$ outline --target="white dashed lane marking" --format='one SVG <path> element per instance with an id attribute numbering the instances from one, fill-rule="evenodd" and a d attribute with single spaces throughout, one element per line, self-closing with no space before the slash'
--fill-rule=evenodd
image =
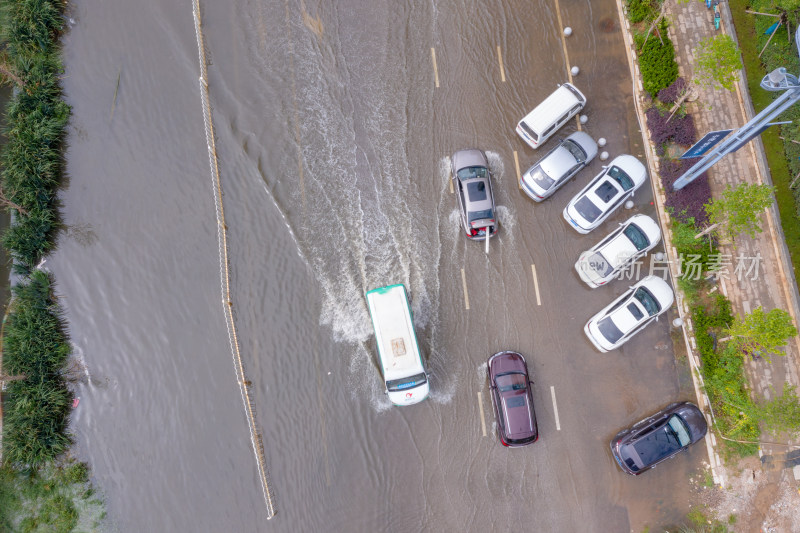
<path id="1" fill-rule="evenodd" d="M 532 276 L 533 278 L 536 297 L 537 305 L 540 306 L 541 304 L 537 275 L 535 265 L 533 264 L 531 265 L 532 271 Z"/>
<path id="2" fill-rule="evenodd" d="M 553 405 L 556 425 L 556 429 L 559 431 L 561 430 L 556 399 L 555 391 L 554 390 L 554 386 L 551 386 L 550 388 Z"/>

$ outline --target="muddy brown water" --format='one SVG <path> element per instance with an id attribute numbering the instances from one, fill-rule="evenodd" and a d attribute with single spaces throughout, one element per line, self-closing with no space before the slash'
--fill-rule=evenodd
<path id="1" fill-rule="evenodd" d="M 47 265 L 56 275 L 76 353 L 87 366 L 72 424 L 80 457 L 88 461 L 109 505 L 108 529 L 123 531 L 480 531 L 537 528 L 546 531 L 621 531 L 677 522 L 688 507 L 689 478 L 705 457 L 701 446 L 638 479 L 619 473 L 608 450 L 608 440 L 621 428 L 674 400 L 690 398 L 671 354 L 667 316 L 615 353 L 598 355 L 580 332 L 585 320 L 626 288 L 624 281 L 592 292 L 581 284 L 571 267 L 578 255 L 631 213 L 622 211 L 589 236 L 577 236 L 560 218 L 564 204 L 601 168 L 599 160 L 547 202 L 535 205 L 517 189 L 514 150 L 524 171 L 554 143 L 534 153 L 515 136 L 514 123 L 567 77 L 554 2 L 512 2 L 265 2 L 201 3 L 211 99 L 228 229 L 234 309 L 248 379 L 251 383 L 278 515 L 268 521 L 234 369 L 221 300 L 216 223 L 198 83 L 199 72 L 191 2 L 146 1 L 72 5 L 64 44 L 67 97 L 74 110 L 67 153 L 69 180 L 61 195 L 66 229 Z M 576 33 L 566 41 L 570 62 L 582 68 L 575 82 L 589 97 L 587 132 L 609 140 L 607 151 L 643 156 L 632 105 L 631 86 L 614 2 L 561 1 L 561 16 Z M 383 392 L 363 293 L 391 282 L 409 286 L 418 333 L 432 377 L 431 399 L 415 407 L 391 408 Z M 526 449 L 504 449 L 496 440 L 485 375 L 485 358 L 504 348 L 525 353 L 533 375 L 541 439 Z M 458 230 L 455 198 L 448 192 L 447 158 L 454 150 L 474 146 L 488 151 L 502 229 L 485 256 L 482 244 L 467 242 Z M 649 191 L 636 195 L 637 210 L 653 214 Z M 435 48 L 440 85 L 436 89 L 430 49 Z M 531 265 L 536 266 L 541 305 L 537 305 Z M 470 310 L 465 309 L 461 268 L 467 281 Z M 500 81 L 499 44 L 507 82 Z M 557 397 L 558 428 L 550 387 Z M 483 437 L 480 400 L 487 430 Z"/>

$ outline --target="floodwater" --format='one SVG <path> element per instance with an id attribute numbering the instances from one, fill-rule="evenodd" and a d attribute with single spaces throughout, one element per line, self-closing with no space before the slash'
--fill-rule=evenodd
<path id="1" fill-rule="evenodd" d="M 619 212 L 597 232 L 580 237 L 564 224 L 560 212 L 570 196 L 601 168 L 599 160 L 545 203 L 533 205 L 516 187 L 515 150 L 523 171 L 550 147 L 533 152 L 514 133 L 515 122 L 567 78 L 555 2 L 313 2 L 244 0 L 200 3 L 227 229 L 233 310 L 247 379 L 251 384 L 277 516 L 268 516 L 231 353 L 222 300 L 213 191 L 204 128 L 192 2 L 72 3 L 65 43 L 65 91 L 74 111 L 67 153 L 69 180 L 61 195 L 66 229 L 46 265 L 56 276 L 76 353 L 87 367 L 73 421 L 78 456 L 88 461 L 109 508 L 108 529 L 122 531 L 480 531 L 539 528 L 544 531 L 621 531 L 677 522 L 688 507 L 689 480 L 706 453 L 699 447 L 638 479 L 619 473 L 607 448 L 614 433 L 672 401 L 691 398 L 687 377 L 671 355 L 668 315 L 615 353 L 598 355 L 580 332 L 585 320 L 626 288 L 624 281 L 590 292 L 571 269 L 578 255 L 631 213 Z M 608 152 L 643 156 L 615 3 L 560 1 L 561 17 L 576 33 L 566 41 L 570 62 L 582 68 L 575 82 L 589 99 L 587 132 L 608 139 Z M 392 408 L 384 395 L 363 294 L 366 290 L 394 283 L 406 283 L 432 383 L 431 399 L 414 407 Z M 505 348 L 525 353 L 534 379 L 541 440 L 529 448 L 508 450 L 497 443 L 485 374 L 486 357 Z M 483 244 L 464 239 L 448 183 L 448 156 L 466 146 L 488 151 L 502 231 L 484 255 Z M 648 190 L 635 196 L 638 211 L 653 213 Z"/>

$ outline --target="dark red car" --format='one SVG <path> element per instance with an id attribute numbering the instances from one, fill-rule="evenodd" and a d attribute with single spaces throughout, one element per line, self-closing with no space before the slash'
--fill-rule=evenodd
<path id="1" fill-rule="evenodd" d="M 525 359 L 519 353 L 508 351 L 496 353 L 488 359 L 488 375 L 500 440 L 504 446 L 516 447 L 530 444 L 538 440 L 538 429 L 532 396 L 532 382 L 529 378 Z"/>

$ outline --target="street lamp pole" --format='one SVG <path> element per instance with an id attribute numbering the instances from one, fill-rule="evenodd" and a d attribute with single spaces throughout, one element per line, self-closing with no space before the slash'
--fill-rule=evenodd
<path id="1" fill-rule="evenodd" d="M 791 106 L 800 101 L 800 81 L 797 76 L 788 73 L 785 68 L 781 67 L 766 75 L 762 80 L 760 84 L 763 89 L 770 91 L 784 91 L 784 93 L 752 119 L 698 161 L 673 183 L 673 188 L 678 191 L 690 183 L 726 155 L 735 151 L 754 138 L 771 125 L 771 121 Z M 799 56 L 800 54 L 800 26 L 794 34 Z"/>

